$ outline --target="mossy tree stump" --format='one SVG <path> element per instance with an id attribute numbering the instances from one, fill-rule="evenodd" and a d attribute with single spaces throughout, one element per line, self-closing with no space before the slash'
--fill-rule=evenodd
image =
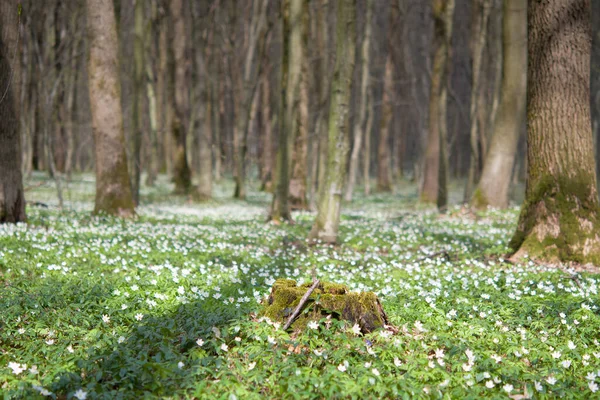
<path id="1" fill-rule="evenodd" d="M 299 315 L 290 327 L 294 330 L 304 330 L 310 321 L 317 321 L 327 316 L 348 321 L 352 324 L 359 324 L 362 333 L 369 333 L 388 324 L 388 319 L 376 295 L 372 292 L 350 292 L 345 285 L 322 282 L 315 289 L 309 297 Z M 311 285 L 311 282 L 298 286 L 296 281 L 288 279 L 278 279 L 274 284 L 261 314 L 275 321 L 285 323 Z"/>

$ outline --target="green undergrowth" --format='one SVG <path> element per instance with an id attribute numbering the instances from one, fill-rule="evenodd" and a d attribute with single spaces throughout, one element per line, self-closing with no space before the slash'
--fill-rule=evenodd
<path id="1" fill-rule="evenodd" d="M 461 214 L 455 206 L 445 217 L 417 205 L 415 186 L 402 186 L 393 194 L 376 194 L 372 201 L 358 194 L 354 202 L 343 209 L 339 246 L 307 245 L 305 239 L 315 215 L 304 211 L 294 214 L 295 224 L 265 224 L 269 195 L 251 191 L 248 202 L 229 201 L 231 181 L 216 187 L 216 200 L 201 204 L 189 203 L 186 198 L 168 196 L 173 186 L 162 176 L 156 189 L 144 188 L 137 219 L 124 221 L 108 216 L 91 217 L 94 180 L 78 177 L 82 182 L 66 196 L 66 210 L 58 210 L 50 189 L 44 186 L 28 191 L 28 199 L 45 203 L 48 207 L 28 205 L 29 225 L 0 226 L 0 397 L 7 399 L 35 399 L 40 398 L 135 399 L 390 398 L 538 398 L 597 398 L 600 368 L 598 277 L 590 274 L 556 270 L 530 262 L 509 265 L 503 259 L 518 216 L 518 209 L 483 211 L 475 217 Z M 303 332 L 281 330 L 282 321 L 259 314 L 276 279 L 291 279 L 300 285 L 311 283 L 313 275 L 356 292 L 373 292 L 381 302 L 392 327 L 365 333 L 349 321 L 314 314 Z"/>

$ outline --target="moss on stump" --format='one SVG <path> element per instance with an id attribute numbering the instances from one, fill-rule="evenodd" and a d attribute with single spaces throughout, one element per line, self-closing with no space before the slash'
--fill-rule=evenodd
<path id="1" fill-rule="evenodd" d="M 363 333 L 369 333 L 388 324 L 387 317 L 376 295 L 372 292 L 350 292 L 345 285 L 326 282 L 321 282 L 307 300 L 298 316 L 291 326 L 293 330 L 304 330 L 310 321 L 317 321 L 326 316 L 330 315 L 334 318 L 346 320 L 353 324 L 358 324 Z M 269 297 L 260 314 L 269 318 L 274 321 L 285 323 L 299 303 L 301 299 L 313 283 L 310 282 L 297 287 L 296 281 L 288 279 L 278 279 L 274 284 Z"/>

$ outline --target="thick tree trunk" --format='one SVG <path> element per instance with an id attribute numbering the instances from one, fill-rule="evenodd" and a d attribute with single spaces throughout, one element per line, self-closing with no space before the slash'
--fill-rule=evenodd
<path id="1" fill-rule="evenodd" d="M 481 94 L 482 78 L 483 73 L 482 62 L 483 55 L 487 40 L 487 29 L 489 17 L 492 6 L 492 0 L 473 0 L 473 24 L 471 50 L 472 54 L 472 78 L 470 112 L 470 162 L 467 183 L 465 187 L 464 200 L 466 202 L 470 199 L 474 188 L 480 178 L 481 167 L 483 158 L 481 142 L 481 137 L 484 133 L 485 127 L 481 123 L 479 116 L 480 110 L 479 110 Z"/>
<path id="2" fill-rule="evenodd" d="M 96 186 L 95 213 L 102 212 L 128 217 L 134 215 L 134 207 L 128 173 L 120 98 L 118 47 L 115 18 L 112 0 L 87 0 L 87 23 L 89 39 L 89 62 L 88 66 L 90 99 L 95 146 Z"/>
<path id="3" fill-rule="evenodd" d="M 519 259 L 526 255 L 548 261 L 570 261 L 599 264 L 600 260 L 600 219 L 590 115 L 590 55 L 591 47 L 590 0 L 558 0 L 550 2 L 529 1 L 528 6 L 528 72 L 527 81 L 528 151 L 528 175 L 525 201 L 522 207 L 517 230 L 510 243 L 515 252 L 513 259 Z"/>
<path id="4" fill-rule="evenodd" d="M 526 4 L 520 0 L 504 0 L 503 39 L 503 67 L 502 71 L 501 96 L 497 118 L 494 125 L 490 147 L 485 161 L 481 179 L 471 199 L 471 206 L 478 209 L 482 209 L 488 206 L 503 208 L 508 207 L 508 196 L 519 137 L 525 119 L 527 66 L 527 11 Z"/>
<path id="5" fill-rule="evenodd" d="M 374 4 L 374 0 L 367 0 L 367 10 L 366 14 L 364 35 L 362 39 L 361 52 L 361 78 L 360 97 L 359 114 L 355 121 L 354 128 L 354 139 L 350 162 L 348 182 L 345 194 L 345 201 L 352 201 L 353 192 L 356 181 L 359 163 L 359 157 L 362 146 L 363 136 L 366 124 L 368 109 L 367 111 L 370 82 L 370 50 L 372 34 L 372 24 Z"/>
<path id="6" fill-rule="evenodd" d="M 19 36 L 20 14 L 17 0 L 5 0 L 0 5 L 0 147 L 0 223 L 13 223 L 26 221 L 25 206 L 21 167 L 21 155 L 19 131 L 19 123 L 21 76 L 19 49 Z"/>
<path id="7" fill-rule="evenodd" d="M 388 53 L 385 69 L 382 106 L 381 125 L 377 154 L 377 191 L 382 192 L 388 192 L 392 191 L 392 178 L 390 140 L 390 127 L 392 119 L 393 105 L 393 93 L 394 89 L 393 80 L 393 65 L 391 55 Z M 391 53 L 392 49 L 390 47 L 389 51 Z"/>
<path id="8" fill-rule="evenodd" d="M 592 108 L 591 112 L 592 120 L 592 126 L 593 136 L 596 140 L 596 152 L 597 174 L 600 178 L 600 147 L 598 140 L 600 137 L 600 2 L 596 1 L 592 3 L 592 29 L 593 31 L 591 63 L 591 102 Z"/>
<path id="9" fill-rule="evenodd" d="M 171 52 L 169 77 L 170 81 L 169 85 L 168 101 L 173 102 L 173 112 L 170 129 L 174 148 L 173 171 L 173 178 L 175 185 L 175 192 L 181 194 L 189 194 L 192 188 L 191 173 L 187 158 L 187 142 L 189 95 L 189 85 L 186 72 L 186 33 L 184 21 L 182 0 L 169 0 L 169 7 L 173 28 L 171 33 L 169 51 Z"/>
<path id="10" fill-rule="evenodd" d="M 346 178 L 347 157 L 349 150 L 349 115 L 352 77 L 354 72 L 356 31 L 355 26 L 355 20 L 356 0 L 338 0 L 336 4 L 337 10 L 336 33 L 336 58 L 333 82 L 332 83 L 328 133 L 329 139 L 327 166 L 324 181 L 322 182 L 317 215 L 308 239 L 313 241 L 318 240 L 328 243 L 335 243 L 337 240 L 340 217 L 343 188 Z"/>
<path id="11" fill-rule="evenodd" d="M 308 65 L 307 46 L 308 24 L 308 2 L 300 0 L 293 0 L 291 7 L 290 45 L 287 96 L 289 118 L 291 123 L 287 126 L 293 131 L 290 132 L 294 144 L 290 182 L 289 196 L 290 208 L 308 210 L 307 193 L 307 167 L 308 145 Z"/>
<path id="12" fill-rule="evenodd" d="M 447 187 L 440 187 L 440 176 L 441 160 L 440 147 L 442 138 L 440 132 L 445 129 L 446 120 L 441 118 L 445 113 L 446 102 L 444 93 L 447 88 L 447 81 L 449 62 L 450 43 L 452 32 L 452 22 L 454 7 L 454 0 L 433 0 L 432 8 L 434 20 L 433 51 L 433 66 L 429 104 L 429 125 L 422 183 L 420 193 L 421 201 L 425 203 L 438 203 L 438 194 L 447 192 Z"/>

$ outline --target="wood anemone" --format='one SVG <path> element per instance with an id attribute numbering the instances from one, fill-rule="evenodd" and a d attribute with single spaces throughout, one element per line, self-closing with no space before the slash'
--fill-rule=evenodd
<path id="1" fill-rule="evenodd" d="M 362 333 L 368 333 L 388 325 L 388 319 L 378 298 L 373 292 L 350 292 L 345 285 L 328 282 L 321 282 L 310 295 L 299 315 L 290 326 L 294 330 L 304 330 L 309 322 L 319 320 L 324 317 L 330 316 L 334 318 L 348 321 L 352 324 L 359 324 Z M 298 286 L 296 281 L 288 279 L 278 279 L 273 285 L 270 295 L 263 305 L 260 315 L 283 324 L 293 312 L 311 286 L 311 282 Z"/>

